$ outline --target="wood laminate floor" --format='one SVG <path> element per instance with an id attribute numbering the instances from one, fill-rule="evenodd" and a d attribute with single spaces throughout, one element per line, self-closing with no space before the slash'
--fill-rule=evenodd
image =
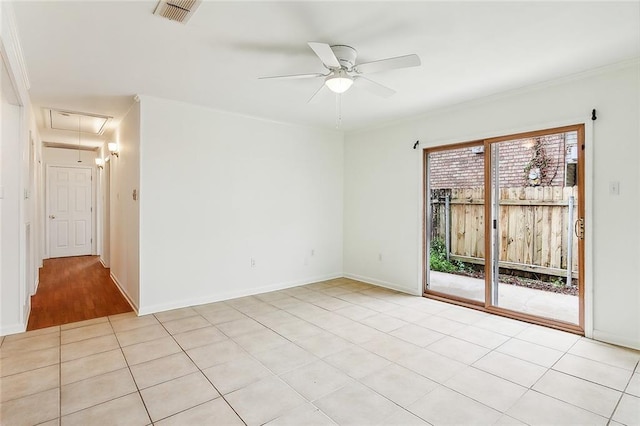
<path id="1" fill-rule="evenodd" d="M 44 266 L 40 271 L 39 287 L 36 294 L 31 297 L 31 311 L 28 323 L 27 330 L 33 330 L 122 313 L 132 311 L 131 307 L 111 279 L 109 269 L 103 267 L 97 256 L 66 257 L 44 260 Z"/>

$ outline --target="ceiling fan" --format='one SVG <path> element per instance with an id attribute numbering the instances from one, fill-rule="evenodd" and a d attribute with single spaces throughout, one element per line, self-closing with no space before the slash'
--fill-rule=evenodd
<path id="1" fill-rule="evenodd" d="M 311 73 L 264 77 L 259 79 L 291 79 L 320 78 L 324 79 L 323 85 L 315 92 L 308 102 L 312 101 L 325 87 L 335 93 L 340 94 L 346 92 L 354 83 L 372 93 L 386 98 L 393 95 L 395 91 L 364 76 L 373 73 L 395 69 L 411 67 L 422 65 L 420 59 L 415 53 L 407 55 L 356 64 L 357 52 L 353 47 L 345 45 L 331 45 L 319 42 L 308 42 L 309 47 L 315 52 L 328 72 L 324 73 Z"/>

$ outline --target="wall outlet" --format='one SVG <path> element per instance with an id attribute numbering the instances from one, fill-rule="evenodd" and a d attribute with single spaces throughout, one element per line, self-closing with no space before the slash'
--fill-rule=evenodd
<path id="1" fill-rule="evenodd" d="M 382 253 L 379 253 L 378 258 L 379 261 L 382 261 L 383 260 Z"/>
<path id="2" fill-rule="evenodd" d="M 620 182 L 616 181 L 613 181 L 609 183 L 609 191 L 610 195 L 619 195 L 620 193 Z"/>
<path id="3" fill-rule="evenodd" d="M 254 258 L 251 258 L 250 261 L 250 265 L 251 267 L 255 267 L 256 266 L 256 262 Z"/>
<path id="4" fill-rule="evenodd" d="M 313 256 L 315 255 L 315 250 L 313 249 L 311 249 L 310 255 Z"/>

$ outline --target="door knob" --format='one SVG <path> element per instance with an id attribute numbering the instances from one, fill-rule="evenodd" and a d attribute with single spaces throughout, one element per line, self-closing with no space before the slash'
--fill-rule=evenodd
<path id="1" fill-rule="evenodd" d="M 50 220 L 51 219 L 55 219 L 55 215 L 49 215 Z"/>

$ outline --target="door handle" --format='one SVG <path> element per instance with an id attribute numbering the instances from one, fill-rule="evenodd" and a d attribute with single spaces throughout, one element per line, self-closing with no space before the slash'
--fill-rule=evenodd
<path id="1" fill-rule="evenodd" d="M 574 225 L 574 231 L 576 236 L 580 239 L 584 239 L 585 228 L 584 223 L 584 218 L 581 218 L 577 219 Z"/>
<path id="2" fill-rule="evenodd" d="M 49 215 L 50 220 L 51 219 L 55 219 L 55 215 Z"/>

